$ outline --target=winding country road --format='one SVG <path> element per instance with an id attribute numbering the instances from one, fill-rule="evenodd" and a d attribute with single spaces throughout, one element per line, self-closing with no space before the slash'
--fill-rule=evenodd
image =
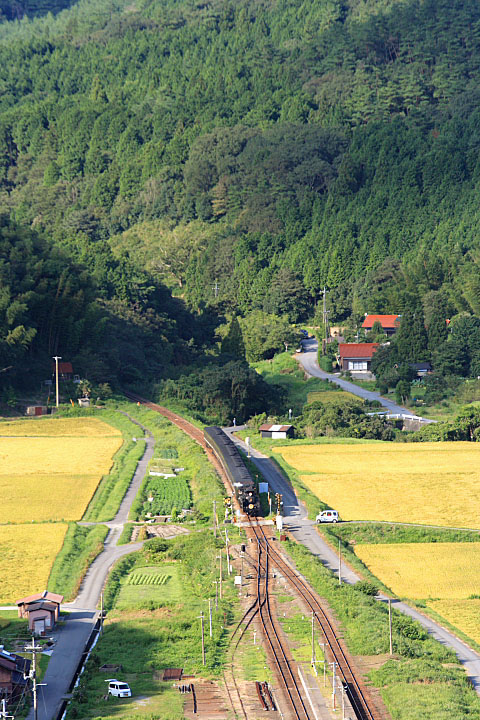
<path id="1" fill-rule="evenodd" d="M 296 358 L 303 367 L 306 373 L 310 376 L 328 380 L 336 384 L 344 390 L 356 395 L 364 400 L 375 401 L 379 401 L 384 408 L 391 414 L 395 414 L 412 416 L 412 411 L 397 404 L 392 401 L 381 396 L 378 392 L 366 390 L 353 383 L 343 379 L 332 373 L 328 373 L 320 369 L 317 360 L 318 341 L 314 338 L 310 338 L 302 341 L 303 352 L 296 355 Z M 424 418 L 423 421 L 428 423 L 433 421 Z"/>

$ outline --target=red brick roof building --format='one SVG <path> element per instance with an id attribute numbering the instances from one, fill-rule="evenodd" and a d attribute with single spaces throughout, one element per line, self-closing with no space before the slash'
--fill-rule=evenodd
<path id="1" fill-rule="evenodd" d="M 342 370 L 354 372 L 369 372 L 372 358 L 380 343 L 339 343 L 340 366 Z"/>

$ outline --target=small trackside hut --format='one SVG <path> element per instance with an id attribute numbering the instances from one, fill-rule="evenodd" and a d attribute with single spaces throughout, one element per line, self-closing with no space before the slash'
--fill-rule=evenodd
<path id="1" fill-rule="evenodd" d="M 260 426 L 259 430 L 261 437 L 265 438 L 276 439 L 283 439 L 292 438 L 294 435 L 294 429 L 293 425 L 265 424 Z"/>

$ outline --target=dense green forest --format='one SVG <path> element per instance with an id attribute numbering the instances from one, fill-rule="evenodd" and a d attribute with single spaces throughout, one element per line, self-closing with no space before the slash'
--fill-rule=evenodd
<path id="1" fill-rule="evenodd" d="M 38 252 L 52 264 L 51 288 L 65 272 L 75 280 L 68 291 L 83 298 L 68 321 L 80 327 L 47 332 L 19 281 L 1 305 L 5 366 L 13 364 L 7 353 L 69 352 L 80 359 L 93 352 L 97 365 L 127 381 L 139 375 L 167 377 L 169 364 L 194 363 L 216 347 L 214 329 L 236 314 L 247 329 L 262 315 L 300 322 L 314 316 L 322 287 L 327 285 L 332 322 L 358 322 L 364 312 L 402 313 L 420 307 L 427 323 L 432 306 L 448 317 L 480 314 L 480 294 L 477 187 L 480 179 L 480 6 L 472 0 L 309 0 L 161 0 L 83 0 L 64 11 L 56 2 L 3 0 L 0 7 L 7 21 L 0 25 L 0 204 L 4 213 L 8 244 L 16 231 L 20 243 L 30 242 L 33 265 Z M 145 344 L 130 341 L 131 327 L 140 327 Z M 118 337 L 127 348 L 127 363 L 114 345 Z M 91 334 L 103 321 L 106 329 L 98 343 Z M 14 344 L 7 338 L 17 327 L 24 327 Z M 9 310 L 16 297 L 27 309 Z M 255 347 L 247 352 L 256 359 L 263 354 Z"/>

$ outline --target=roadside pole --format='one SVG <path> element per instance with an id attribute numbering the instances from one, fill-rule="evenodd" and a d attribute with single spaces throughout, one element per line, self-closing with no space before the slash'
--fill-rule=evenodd
<path id="1" fill-rule="evenodd" d="M 0 712 L 0 719 L 5 720 L 14 720 L 14 716 L 12 715 L 7 714 L 6 707 L 6 701 L 4 698 L 2 701 L 2 709 Z"/>
<path id="2" fill-rule="evenodd" d="M 34 712 L 34 720 L 38 720 L 38 702 L 37 695 L 38 693 L 37 688 L 41 686 L 45 685 L 45 683 L 37 683 L 36 678 L 36 653 L 42 650 L 41 646 L 36 644 L 35 637 L 33 637 L 31 646 L 25 646 L 25 652 L 32 652 L 32 665 L 29 676 L 32 681 L 33 685 L 32 690 L 33 694 Z"/>
<path id="3" fill-rule="evenodd" d="M 393 655 L 393 647 L 392 626 L 392 619 L 391 602 L 391 598 L 388 598 L 388 603 L 389 625 L 389 645 L 390 655 Z"/>

